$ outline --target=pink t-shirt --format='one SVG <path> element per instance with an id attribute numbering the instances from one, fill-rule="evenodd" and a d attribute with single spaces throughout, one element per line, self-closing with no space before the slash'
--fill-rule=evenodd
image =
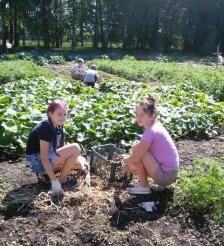
<path id="1" fill-rule="evenodd" d="M 167 131 L 160 122 L 156 121 L 150 128 L 145 129 L 145 131 L 140 141 L 144 141 L 151 144 L 150 145 L 149 150 L 153 156 L 158 162 L 163 170 L 166 171 L 177 170 L 179 166 L 179 158 L 178 154 L 177 149 L 171 137 Z"/>

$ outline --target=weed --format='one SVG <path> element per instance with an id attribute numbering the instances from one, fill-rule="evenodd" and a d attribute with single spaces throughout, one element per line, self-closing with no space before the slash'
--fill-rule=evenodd
<path id="1" fill-rule="evenodd" d="M 181 170 L 180 172 L 178 181 L 176 185 L 175 205 L 184 206 L 190 207 L 192 211 L 203 214 L 207 213 L 211 215 L 211 218 L 218 222 L 223 222 L 224 216 L 224 169 L 223 164 L 219 161 L 211 159 L 195 159 L 192 164 L 192 166 L 187 169 Z"/>

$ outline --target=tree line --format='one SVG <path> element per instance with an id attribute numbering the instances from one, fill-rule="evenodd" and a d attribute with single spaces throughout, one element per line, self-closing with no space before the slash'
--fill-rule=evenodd
<path id="1" fill-rule="evenodd" d="M 60 48 L 65 41 L 70 43 L 73 50 L 79 42 L 83 47 L 86 40 L 90 41 L 93 47 L 109 48 L 113 44 L 118 44 L 125 48 L 141 48 L 161 52 L 168 52 L 172 50 L 179 50 L 187 52 L 204 52 L 208 53 L 215 52 L 219 46 L 219 51 L 224 52 L 224 0 L 0 0 L 0 29 L 3 48 L 8 40 L 15 47 L 26 45 L 27 35 L 37 42 L 38 47 L 42 41 L 45 48 Z"/>

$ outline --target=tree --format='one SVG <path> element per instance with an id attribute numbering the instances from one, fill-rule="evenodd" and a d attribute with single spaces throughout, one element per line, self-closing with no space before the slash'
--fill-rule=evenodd
<path id="1" fill-rule="evenodd" d="M 2 0 L 0 4 L 1 17 L 3 18 L 1 18 L 2 22 L 2 43 L 3 47 L 6 47 L 7 34 L 7 30 L 6 19 L 7 18 L 6 15 L 6 6 L 7 2 L 6 0 Z"/>

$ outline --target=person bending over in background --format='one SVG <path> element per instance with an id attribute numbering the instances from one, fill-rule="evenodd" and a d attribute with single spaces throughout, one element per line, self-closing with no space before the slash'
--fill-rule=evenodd
<path id="1" fill-rule="evenodd" d="M 162 186 L 167 186 L 175 182 L 177 175 L 179 167 L 179 158 L 177 150 L 175 145 L 171 137 L 167 131 L 164 127 L 156 118 L 157 114 L 155 104 L 155 99 L 150 96 L 147 100 L 141 102 L 136 108 L 136 120 L 138 125 L 145 128 L 144 134 L 142 136 L 140 142 L 132 147 L 132 151 L 131 155 L 127 156 L 123 156 L 123 161 L 126 165 L 127 170 L 138 176 L 139 182 L 135 186 L 128 189 L 129 194 L 147 194 L 151 192 L 148 182 L 147 177 L 151 177 L 156 183 Z"/>
<path id="2" fill-rule="evenodd" d="M 97 71 L 95 70 L 97 70 L 97 66 L 96 65 L 92 65 L 90 68 L 90 69 L 87 70 L 84 76 L 83 81 L 86 86 L 89 86 L 94 87 L 99 84 L 99 75 Z"/>
<path id="3" fill-rule="evenodd" d="M 80 156 L 80 146 L 76 143 L 72 144 L 64 145 L 64 138 L 63 125 L 65 121 L 67 116 L 68 110 L 67 106 L 64 101 L 60 100 L 55 100 L 48 105 L 47 111 L 47 115 L 48 119 L 42 121 L 37 125 L 33 128 L 29 135 L 26 148 L 27 159 L 29 164 L 33 171 L 37 174 L 47 174 L 50 179 L 52 192 L 54 194 L 63 194 L 63 187 L 66 187 L 71 180 L 67 177 L 71 169 L 80 169 L 84 170 L 86 167 L 85 163 L 79 161 L 81 158 L 83 161 L 83 157 Z M 59 171 L 60 175 L 57 179 L 55 173 Z"/>
<path id="4" fill-rule="evenodd" d="M 83 78 L 85 74 L 85 73 L 88 68 L 84 63 L 84 60 L 81 58 L 79 58 L 76 62 L 71 71 L 71 77 L 74 79 L 79 80 L 83 80 Z"/>

